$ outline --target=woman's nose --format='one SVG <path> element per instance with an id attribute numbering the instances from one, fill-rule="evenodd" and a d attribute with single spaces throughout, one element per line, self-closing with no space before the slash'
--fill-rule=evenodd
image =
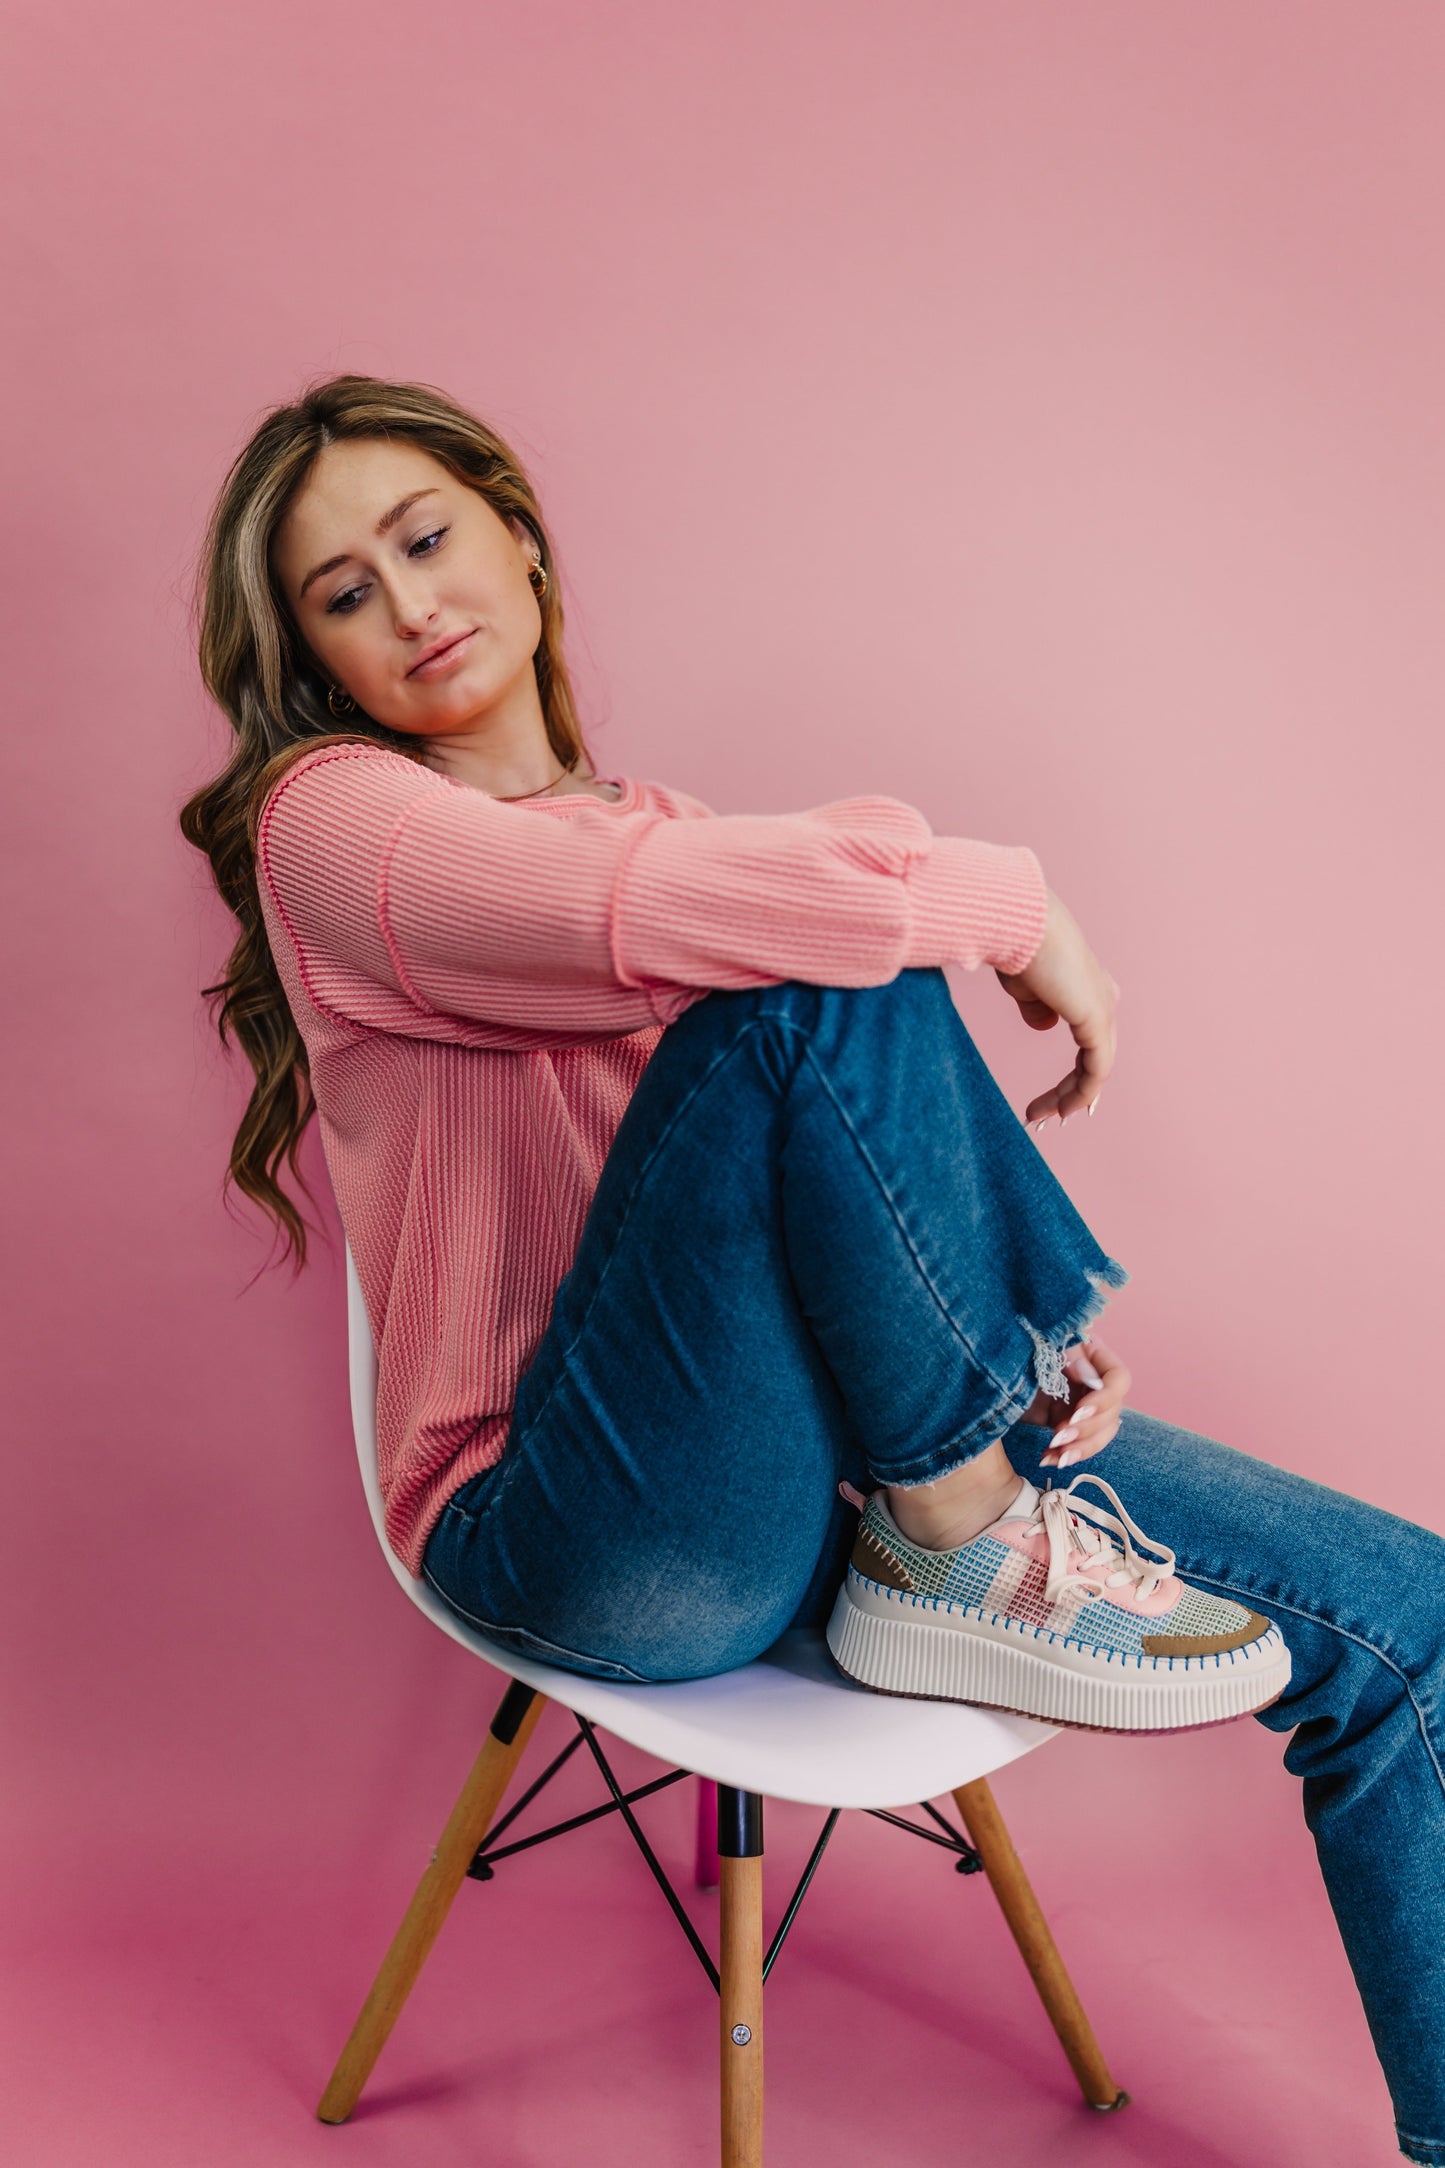
<path id="1" fill-rule="evenodd" d="M 394 622 L 397 633 L 403 637 L 414 636 L 424 632 L 435 623 L 439 613 L 437 604 L 428 582 L 398 574 L 391 583 L 391 596 Z"/>

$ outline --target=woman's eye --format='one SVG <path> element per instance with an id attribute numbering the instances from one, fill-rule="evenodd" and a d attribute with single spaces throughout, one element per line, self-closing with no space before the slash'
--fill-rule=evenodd
<path id="1" fill-rule="evenodd" d="M 355 587 L 343 591 L 333 598 L 326 606 L 328 614 L 351 614 L 365 592 L 365 588 Z M 439 544 L 449 531 L 448 525 L 418 537 L 408 549 L 408 555 L 435 553 L 431 545 Z"/>

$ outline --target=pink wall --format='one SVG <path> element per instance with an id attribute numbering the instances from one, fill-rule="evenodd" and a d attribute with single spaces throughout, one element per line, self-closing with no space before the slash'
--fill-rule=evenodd
<path id="1" fill-rule="evenodd" d="M 6 408 L 8 766 L 9 1134 L 22 1137 L 8 1258 L 6 1815 L 54 1994 L 20 1992 L 38 2041 L 26 2160 L 96 2159 L 86 2140 L 43 2136 L 49 2085 L 101 2101 L 100 2063 L 50 2062 L 98 1993 L 117 2025 L 139 1978 L 210 1985 L 114 2054 L 167 2100 L 166 2060 L 206 2054 L 241 2039 L 237 2100 L 277 2066 L 257 1950 L 281 1933 L 288 1876 L 377 1872 L 354 1953 L 304 1938 L 283 1963 L 307 2027 L 276 2129 L 241 2158 L 311 2157 L 302 2111 L 430 1828 L 472 1749 L 487 1683 L 398 1599 L 373 1546 L 349 1452 L 336 1247 L 293 1285 L 217 1191 L 245 1080 L 218 1052 L 197 1005 L 229 936 L 173 815 L 222 746 L 197 684 L 185 595 L 202 520 L 227 460 L 264 407 L 337 366 L 432 379 L 485 412 L 529 459 L 558 536 L 577 670 L 602 765 L 671 779 L 725 808 L 788 808 L 880 788 L 918 803 L 940 829 L 1031 842 L 1123 987 L 1121 1059 L 1098 1116 L 1044 1146 L 1103 1242 L 1135 1275 L 1108 1317 L 1144 1406 L 1445 1529 L 1434 1381 L 1440 1330 L 1440 507 L 1445 489 L 1445 18 L 1436 4 L 964 4 L 457 4 L 62 5 L 12 9 L 0 90 L 16 379 Z M 1324 2103 L 1358 2164 L 1390 2156 L 1378 2083 L 1272 1742 L 1253 1726 L 1170 1752 L 1067 1742 L 1020 1769 L 1012 1796 L 1053 1836 L 1067 1755 L 1110 1801 L 1089 1855 L 1163 1813 L 1266 1833 L 1314 2014 L 1286 2037 L 1257 2099 Z M 964 1010 L 1017 1105 L 1066 1066 L 984 979 L 961 981 Z M 1264 1962 L 1258 1916 L 1240 1919 L 1200 2005 Z M 1254 2126 L 1197 2154 L 1207 2168 L 1263 2158 Z M 1196 2060 L 1205 2129 L 1240 2112 Z M 557 2160 L 541 2125 L 507 2159 Z M 222 1900 L 206 1871 L 220 1847 L 239 1880 Z M 250 1873 L 265 1931 L 236 1925 Z M 402 2116 L 374 2158 L 408 2158 Z"/>

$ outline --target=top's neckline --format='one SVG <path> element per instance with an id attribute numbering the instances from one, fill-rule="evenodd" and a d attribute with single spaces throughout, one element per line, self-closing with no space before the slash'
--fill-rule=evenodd
<path id="1" fill-rule="evenodd" d="M 632 809 L 640 792 L 634 778 L 598 776 L 595 781 L 618 784 L 620 795 L 615 799 L 601 798 L 590 792 L 572 792 L 560 797 L 508 800 L 492 799 L 496 803 L 512 803 L 531 810 L 546 810 L 566 806 L 581 801 L 612 810 Z M 475 791 L 486 798 L 492 796 L 460 777 L 432 769 L 443 781 L 460 789 Z"/>

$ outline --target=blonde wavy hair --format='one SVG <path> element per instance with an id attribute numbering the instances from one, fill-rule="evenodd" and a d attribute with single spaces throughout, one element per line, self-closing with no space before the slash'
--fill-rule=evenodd
<path id="1" fill-rule="evenodd" d="M 274 1221 L 299 1273 L 307 1255 L 307 1223 L 278 1180 L 284 1163 L 309 1199 L 297 1149 L 315 1107 L 306 1052 L 268 944 L 257 893 L 255 849 L 258 814 L 275 782 L 304 751 L 328 742 L 372 742 L 420 761 L 420 743 L 357 712 L 340 729 L 327 703 L 328 683 L 295 623 L 272 564 L 273 538 L 322 449 L 340 440 L 404 438 L 420 446 L 487 501 L 500 518 L 523 521 L 535 540 L 548 575 L 534 665 L 549 745 L 564 764 L 587 756 L 563 653 L 563 616 L 553 551 L 534 491 L 516 455 L 493 430 L 434 386 L 345 373 L 312 385 L 293 403 L 270 411 L 233 461 L 208 522 L 197 576 L 196 609 L 201 677 L 235 734 L 225 769 L 187 800 L 178 815 L 182 834 L 208 858 L 216 887 L 241 928 L 221 981 L 202 989 L 224 1046 L 234 1036 L 254 1072 L 254 1086 L 231 1149 L 222 1195 L 234 1185 Z"/>

